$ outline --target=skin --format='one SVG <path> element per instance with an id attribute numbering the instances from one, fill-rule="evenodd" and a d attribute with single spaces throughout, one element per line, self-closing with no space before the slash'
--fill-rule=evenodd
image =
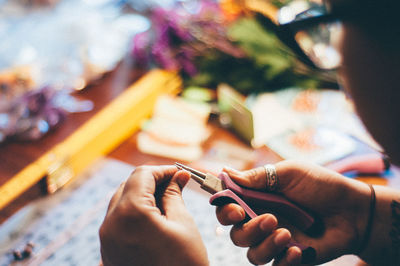
<path id="1" fill-rule="evenodd" d="M 363 122 L 377 142 L 381 144 L 385 151 L 390 157 L 395 164 L 400 165 L 400 123 L 398 123 L 400 108 L 397 99 L 400 99 L 399 77 L 400 71 L 400 53 L 397 51 L 389 51 L 381 44 L 356 25 L 352 24 L 347 24 L 344 28 L 344 36 L 342 44 L 343 64 L 340 70 L 341 79 L 344 87 L 351 96 L 355 104 L 357 111 Z"/>
<path id="2" fill-rule="evenodd" d="M 391 202 L 399 200 L 399 191 L 379 186 L 375 186 L 377 200 L 371 237 L 365 250 L 359 255 L 357 249 L 364 236 L 369 212 L 370 191 L 365 184 L 352 180 L 352 182 L 341 176 L 315 166 L 293 162 L 281 162 L 276 165 L 281 187 L 279 192 L 295 202 L 314 211 L 323 219 L 326 229 L 321 238 L 310 238 L 281 222 L 278 227 L 286 227 L 295 241 L 315 247 L 317 251 L 317 263 L 325 262 L 344 254 L 356 254 L 371 265 L 400 265 L 396 255 L 400 250 L 393 245 L 390 233 L 393 227 Z M 399 79 L 400 71 L 400 52 L 389 48 L 386 40 L 391 40 L 391 44 L 400 42 L 397 38 L 382 39 L 382 33 L 370 32 L 366 21 L 356 21 L 344 22 L 341 48 L 343 63 L 339 71 L 342 83 L 355 104 L 357 112 L 372 135 L 382 146 L 394 164 L 400 165 L 400 124 L 398 118 L 400 107 L 396 99 L 400 99 Z M 242 224 L 238 214 L 244 211 L 237 205 L 231 204 L 217 209 L 217 216 L 222 224 L 234 224 L 231 234 L 234 243 L 245 243 L 249 250 L 248 258 L 251 262 L 262 264 L 276 258 L 283 245 L 279 246 L 273 244 L 274 231 L 263 239 L 255 239 L 253 230 L 246 224 L 258 223 L 260 227 L 265 220 L 260 219 Z M 261 167 L 250 171 L 240 172 L 229 169 L 224 169 L 237 183 L 253 188 L 261 188 L 265 176 Z M 275 265 L 299 265 L 300 252 L 287 254 L 284 258 L 275 261 Z M 343 5 L 346 1 L 330 1 L 333 7 Z M 296 186 L 285 186 L 287 179 L 290 179 Z M 383 18 L 374 19 L 375 27 L 379 28 L 379 20 Z M 339 185 L 339 190 L 332 182 Z M 287 171 L 292 172 L 288 177 Z"/>
<path id="3" fill-rule="evenodd" d="M 122 184 L 111 200 L 105 219 L 99 231 L 101 243 L 101 252 L 104 265 L 168 265 L 172 266 L 179 265 L 208 265 L 207 254 L 199 233 L 192 218 L 187 211 L 184 205 L 181 194 L 183 188 L 186 184 L 190 176 L 188 172 L 179 171 L 173 166 L 141 166 L 135 170 L 126 182 Z"/>
<path id="4" fill-rule="evenodd" d="M 231 239 L 236 245 L 249 248 L 248 255 L 249 261 L 254 264 L 265 264 L 275 258 L 274 265 L 301 265 L 301 252 L 296 248 L 291 248 L 282 259 L 278 256 L 290 239 L 316 249 L 317 257 L 313 264 L 320 264 L 346 254 L 356 254 L 372 265 L 398 265 L 399 262 L 394 259 L 396 250 L 390 249 L 391 211 L 390 202 L 399 195 L 398 191 L 383 187 L 375 187 L 377 198 L 377 202 L 371 238 L 364 252 L 358 253 L 366 229 L 369 212 L 370 190 L 366 184 L 355 180 L 346 178 L 328 169 L 302 162 L 288 161 L 283 161 L 276 164 L 277 173 L 280 183 L 277 191 L 292 201 L 311 211 L 322 220 L 325 228 L 322 234 L 316 237 L 311 237 L 306 235 L 280 218 L 269 214 L 262 215 L 243 224 L 244 211 L 239 205 L 230 204 L 217 208 L 217 218 L 223 225 L 234 225 L 231 231 Z M 243 186 L 259 189 L 265 188 L 265 171 L 263 167 L 241 172 L 228 168 L 224 169 L 234 181 Z M 280 234 L 287 234 L 291 236 L 285 242 L 277 244 L 275 240 L 278 229 Z M 263 227 L 274 228 L 268 233 L 262 233 Z"/>
<path id="5" fill-rule="evenodd" d="M 317 213 L 325 226 L 324 232 L 317 238 L 309 237 L 289 224 L 284 225 L 289 229 L 280 233 L 288 234 L 295 240 L 305 245 L 311 246 L 316 249 L 317 255 L 316 263 L 322 263 L 355 250 L 360 245 L 358 236 L 362 233 L 365 226 L 365 218 L 359 215 L 368 209 L 368 186 L 359 184 L 356 180 L 347 179 L 336 173 L 325 168 L 292 161 L 284 161 L 276 164 L 277 173 L 279 177 L 279 184 L 278 191 L 294 202 Z M 269 220 L 272 226 L 273 220 L 269 218 L 271 214 L 264 215 L 252 220 L 245 224 L 240 224 L 241 219 L 234 220 L 232 213 L 244 211 L 237 205 L 232 204 L 217 208 L 217 217 L 222 224 L 235 224 L 231 232 L 232 242 L 242 244 L 241 246 L 249 247 L 248 258 L 254 264 L 265 264 L 275 257 L 284 247 L 290 239 L 280 245 L 276 245 L 275 240 L 276 235 L 272 234 L 262 238 L 255 237 L 252 228 L 261 228 Z M 262 166 L 253 170 L 241 172 L 226 168 L 224 170 L 238 183 L 244 186 L 258 189 L 265 188 L 265 170 Z M 301 254 L 299 248 L 293 248 L 293 251 L 281 259 L 276 261 L 276 265 L 284 265 L 288 263 L 295 264 L 299 263 Z M 357 211 L 361 207 L 363 212 Z"/>
<path id="6" fill-rule="evenodd" d="M 314 247 L 318 253 L 315 264 L 326 262 L 344 254 L 356 254 L 371 265 L 400 265 L 397 255 L 400 251 L 392 242 L 390 235 L 393 226 L 391 202 L 400 200 L 400 192 L 386 187 L 376 186 L 376 205 L 370 238 L 364 251 L 358 252 L 366 232 L 370 200 L 370 189 L 365 183 L 346 178 L 334 172 L 319 166 L 290 161 L 282 161 L 276 165 L 279 182 L 278 192 L 297 204 L 310 210 L 323 221 L 325 229 L 319 237 L 308 237 L 281 217 L 270 214 L 264 214 L 244 223 L 244 210 L 236 204 L 229 204 L 217 208 L 217 216 L 222 225 L 232 225 L 231 237 L 234 244 L 248 249 L 248 260 L 255 264 L 264 264 L 274 259 L 274 265 L 299 265 L 301 260 L 300 250 L 295 247 L 289 249 L 284 256 L 279 256 L 285 245 L 291 240 Z M 207 253 L 194 223 L 184 206 L 181 196 L 181 191 L 188 179 L 188 174 L 171 166 L 161 166 L 155 167 L 143 166 L 136 169 L 126 183 L 121 186 L 112 199 L 105 219 L 100 229 L 101 250 L 104 265 L 208 265 Z M 355 20 L 344 24 L 344 33 L 341 45 L 341 50 L 344 57 L 343 65 L 340 70 L 341 81 L 349 94 L 353 99 L 358 113 L 372 135 L 382 146 L 394 164 L 400 165 L 400 125 L 398 116 L 400 112 L 400 91 L 398 83 L 400 74 L 400 51 L 387 49 L 387 38 L 382 37 L 384 33 L 371 31 L 368 24 Z M 237 183 L 250 188 L 265 189 L 265 172 L 262 167 L 242 172 L 227 168 L 223 170 Z M 332 10 L 348 1 L 331 0 Z M 373 20 L 374 27 L 386 26 L 379 24 L 386 16 Z"/>

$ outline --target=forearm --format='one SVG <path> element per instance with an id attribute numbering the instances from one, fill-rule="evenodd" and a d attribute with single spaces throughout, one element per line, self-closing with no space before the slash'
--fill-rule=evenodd
<path id="1" fill-rule="evenodd" d="M 374 186 L 376 193 L 376 200 L 375 213 L 373 219 L 371 235 L 365 250 L 359 256 L 368 263 L 372 265 L 400 265 L 400 191 L 385 187 L 379 186 Z M 364 219 L 368 219 L 366 215 Z"/>

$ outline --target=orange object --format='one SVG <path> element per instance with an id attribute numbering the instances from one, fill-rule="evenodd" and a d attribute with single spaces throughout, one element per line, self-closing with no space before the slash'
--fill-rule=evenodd
<path id="1" fill-rule="evenodd" d="M 315 91 L 310 90 L 306 90 L 299 93 L 294 100 L 292 106 L 293 110 L 301 112 L 305 112 L 312 113 L 316 112 L 319 104 L 320 102 L 320 94 Z"/>
<path id="2" fill-rule="evenodd" d="M 233 21 L 244 13 L 245 8 L 244 7 L 244 0 L 221 0 L 220 2 L 220 6 L 226 20 L 230 22 L 231 21 Z"/>
<path id="3" fill-rule="evenodd" d="M 316 143 L 315 138 L 316 133 L 315 129 L 311 128 L 312 129 L 307 129 L 296 133 L 293 135 L 289 136 L 289 142 L 294 146 L 300 150 L 304 151 L 309 152 L 317 150 L 321 148 L 321 146 Z"/>
<path id="4" fill-rule="evenodd" d="M 364 182 L 368 184 L 377 185 L 387 186 L 388 184 L 388 180 L 386 178 L 378 177 L 374 177 L 370 176 L 372 177 L 357 177 L 356 179 L 360 181 Z"/>

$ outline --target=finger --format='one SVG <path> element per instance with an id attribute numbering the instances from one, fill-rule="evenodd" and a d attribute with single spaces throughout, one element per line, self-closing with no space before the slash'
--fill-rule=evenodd
<path id="1" fill-rule="evenodd" d="M 223 225 L 230 225 L 238 223 L 244 220 L 246 216 L 245 217 L 245 213 L 244 209 L 237 204 L 233 203 L 232 203 L 221 206 L 216 207 L 216 215 L 219 222 Z"/>
<path id="2" fill-rule="evenodd" d="M 126 181 L 122 182 L 112 197 L 110 201 L 108 206 L 107 213 L 111 212 L 115 207 L 117 203 L 120 199 L 121 198 Z"/>
<path id="3" fill-rule="evenodd" d="M 264 214 L 252 219 L 248 222 L 242 225 L 243 224 L 233 226 L 231 230 L 231 238 L 233 243 L 238 246 L 243 247 L 250 247 L 258 244 L 267 236 L 276 229 L 278 223 L 276 218 L 270 214 Z"/>
<path id="4" fill-rule="evenodd" d="M 124 217 L 127 219 L 139 219 L 146 220 L 146 215 L 152 215 L 153 213 L 162 214 L 156 205 L 156 201 L 154 195 L 158 184 L 168 181 L 178 169 L 174 166 L 140 166 L 135 169 L 127 180 L 122 189 L 122 194 L 118 189 L 118 193 L 113 197 L 111 206 L 117 206 L 113 208 L 118 210 L 118 214 L 114 217 Z"/>
<path id="5" fill-rule="evenodd" d="M 162 196 L 162 207 L 166 216 L 168 220 L 181 221 L 185 220 L 191 217 L 186 208 L 184 202 L 182 198 L 182 190 L 187 183 L 190 178 L 190 173 L 186 171 L 177 171 L 165 189 L 164 193 Z"/>
<path id="6" fill-rule="evenodd" d="M 266 187 L 266 172 L 264 167 L 259 167 L 252 169 L 244 171 L 239 171 L 228 167 L 224 167 L 223 171 L 227 173 L 232 180 L 233 180 L 240 185 L 251 188 L 260 189 L 265 189 Z"/>
<path id="7" fill-rule="evenodd" d="M 282 161 L 275 164 L 275 168 L 277 176 L 277 181 L 278 185 L 275 190 L 276 192 L 280 191 L 281 192 L 290 187 L 294 186 L 301 181 L 310 169 L 316 169 L 317 166 L 311 165 L 304 163 L 292 161 Z M 240 185 L 251 188 L 260 189 L 266 189 L 267 183 L 267 175 L 266 170 L 264 166 L 244 171 L 240 171 L 233 169 L 229 167 L 224 167 L 223 171 L 227 173 L 231 179 Z M 319 171 L 321 171 L 319 167 Z"/>
<path id="8" fill-rule="evenodd" d="M 301 263 L 301 254 L 302 256 L 301 250 L 297 247 L 290 247 L 285 253 L 285 255 L 278 259 L 275 259 L 273 265 L 274 266 L 291 266 L 300 265 Z"/>
<path id="9" fill-rule="evenodd" d="M 274 258 L 278 256 L 286 247 L 286 245 L 290 242 L 291 238 L 290 232 L 287 229 L 281 228 L 276 230 L 273 234 L 269 236 L 257 246 L 250 247 L 247 254 L 249 261 L 254 264 L 266 264 Z"/>
<path id="10" fill-rule="evenodd" d="M 125 184 L 124 193 L 129 193 L 130 196 L 134 198 L 140 198 L 144 199 L 143 196 L 149 194 L 154 195 L 157 185 L 165 182 L 171 179 L 178 169 L 174 166 L 138 166 L 133 172 L 130 177 Z"/>

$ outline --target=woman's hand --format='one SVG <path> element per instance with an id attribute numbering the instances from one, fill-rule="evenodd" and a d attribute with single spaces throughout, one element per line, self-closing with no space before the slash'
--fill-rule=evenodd
<path id="1" fill-rule="evenodd" d="M 317 264 L 325 262 L 345 254 L 355 253 L 360 246 L 360 242 L 365 230 L 369 211 L 370 195 L 370 189 L 366 184 L 346 178 L 337 173 L 319 166 L 290 161 L 283 161 L 275 165 L 279 182 L 277 191 L 293 202 L 310 211 L 322 221 L 324 228 L 320 235 L 312 237 L 305 234 L 293 226 L 282 217 L 277 217 L 271 214 L 263 214 L 245 223 L 241 222 L 245 216 L 244 210 L 237 204 L 229 204 L 217 208 L 217 216 L 220 222 L 225 225 L 234 225 L 231 231 L 231 239 L 237 246 L 249 247 L 248 254 L 249 261 L 255 264 L 264 264 L 275 258 L 276 265 L 296 265 L 301 263 L 301 252 L 299 248 L 293 247 L 288 250 L 284 257 L 280 256 L 285 247 L 292 239 L 301 244 L 313 247 L 316 251 L 317 255 L 315 263 Z M 234 181 L 243 186 L 262 190 L 266 188 L 266 173 L 264 167 L 261 167 L 242 172 L 227 168 L 223 169 Z"/>
<path id="2" fill-rule="evenodd" d="M 105 219 L 100 229 L 101 251 L 104 265 L 182 265 L 208 265 L 207 253 L 195 224 L 185 207 L 180 193 L 190 177 L 189 172 L 179 171 L 173 166 L 142 166 L 137 168 L 126 182 L 122 184 L 111 200 Z"/>

